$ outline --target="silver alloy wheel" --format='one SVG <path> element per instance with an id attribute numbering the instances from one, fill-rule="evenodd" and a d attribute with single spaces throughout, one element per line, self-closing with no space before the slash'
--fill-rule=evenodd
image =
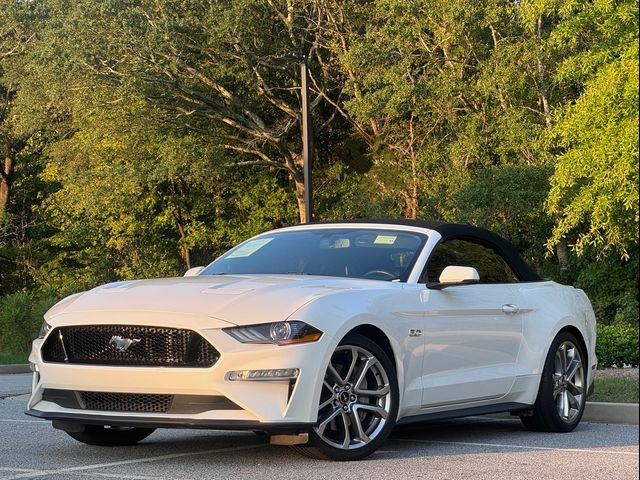
<path id="1" fill-rule="evenodd" d="M 324 379 L 318 412 L 319 423 L 314 430 L 323 441 L 333 447 L 346 450 L 361 448 L 375 439 L 383 428 L 389 415 L 391 404 L 391 389 L 387 373 L 379 360 L 370 351 L 358 346 L 344 345 L 338 347 L 332 356 Z"/>
<path id="2" fill-rule="evenodd" d="M 584 393 L 585 377 L 583 364 L 580 351 L 574 343 L 570 341 L 564 341 L 557 349 L 554 361 L 553 386 L 553 397 L 556 404 L 557 412 L 563 422 L 568 423 L 572 423 L 581 411 L 584 400 Z"/>

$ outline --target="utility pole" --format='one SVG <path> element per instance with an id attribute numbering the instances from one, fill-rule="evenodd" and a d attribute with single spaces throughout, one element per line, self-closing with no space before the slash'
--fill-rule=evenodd
<path id="1" fill-rule="evenodd" d="M 301 88 L 302 110 L 302 126 L 303 161 L 304 191 L 305 215 L 306 223 L 310 223 L 313 219 L 312 171 L 313 151 L 313 127 L 309 107 L 308 67 L 307 67 L 306 59 L 301 62 Z"/>

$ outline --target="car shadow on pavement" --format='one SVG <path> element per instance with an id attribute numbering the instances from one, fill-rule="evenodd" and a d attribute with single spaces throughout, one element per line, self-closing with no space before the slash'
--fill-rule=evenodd
<path id="1" fill-rule="evenodd" d="M 561 434 L 555 433 L 533 432 L 525 430 L 518 419 L 483 417 L 474 417 L 457 420 L 414 424 L 396 427 L 385 444 L 366 461 L 384 460 L 398 458 L 462 455 L 486 452 L 531 452 L 563 450 L 568 452 L 578 450 L 587 451 L 603 449 L 637 451 L 639 433 L 631 427 L 622 425 L 607 425 L 584 423 L 578 426 L 574 432 Z M 288 462 L 318 462 L 291 453 L 288 448 L 269 445 L 268 438 L 244 433 L 214 432 L 194 437 L 184 430 L 179 439 L 174 435 L 163 438 L 162 433 L 158 432 L 137 447 L 138 453 L 147 445 L 156 449 L 162 449 L 163 444 L 170 445 L 172 451 L 187 451 L 211 449 L 220 446 L 246 446 L 255 445 L 263 459 L 276 459 L 286 455 Z M 226 459 L 234 462 L 254 456 L 251 450 L 237 452 Z M 628 447 L 637 447 L 632 450 Z"/>

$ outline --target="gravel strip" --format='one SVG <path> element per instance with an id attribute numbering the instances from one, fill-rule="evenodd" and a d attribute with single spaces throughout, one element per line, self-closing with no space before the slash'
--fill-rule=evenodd
<path id="1" fill-rule="evenodd" d="M 638 380 L 639 378 L 639 368 L 608 368 L 597 370 L 595 378 L 626 378 Z"/>

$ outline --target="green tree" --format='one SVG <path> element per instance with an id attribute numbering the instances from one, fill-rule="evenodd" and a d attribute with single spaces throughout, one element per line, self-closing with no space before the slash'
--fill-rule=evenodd
<path id="1" fill-rule="evenodd" d="M 576 233 L 575 249 L 579 255 L 592 246 L 603 255 L 614 249 L 627 258 L 629 248 L 638 248 L 638 119 L 638 0 L 607 1 L 603 0 L 594 2 L 568 1 L 569 14 L 556 33 L 556 42 L 577 45 L 586 43 L 589 48 L 582 47 L 575 55 L 568 57 L 558 74 L 558 81 L 584 84 L 584 91 L 576 101 L 566 105 L 558 116 L 558 120 L 551 132 L 555 146 L 560 152 L 551 182 L 552 186 L 548 201 L 548 210 L 562 212 L 562 218 L 554 230 L 549 246 L 556 244 L 560 238 L 571 233 Z"/>
<path id="2" fill-rule="evenodd" d="M 56 230 L 47 240 L 59 253 L 40 267 L 36 280 L 42 285 L 66 290 L 83 289 L 94 284 L 124 278 L 164 276 L 179 274 L 194 265 L 207 263 L 237 242 L 266 229 L 294 222 L 292 207 L 296 202 L 278 183 L 276 177 L 249 166 L 238 172 L 238 167 L 224 166 L 219 157 L 225 153 L 223 147 L 202 142 L 203 137 L 166 127 L 160 119 L 153 119 L 143 98 L 137 102 L 131 98 L 120 107 L 100 110 L 83 116 L 75 134 L 54 144 L 49 151 L 50 159 L 43 175 L 47 181 L 59 184 L 60 188 L 48 196 L 40 210 Z"/>
<path id="3" fill-rule="evenodd" d="M 64 20 L 57 32 L 55 41 L 66 57 L 66 70 L 73 73 L 71 83 L 78 83 L 78 76 L 84 79 L 83 91 L 75 91 L 80 108 L 106 108 L 127 99 L 126 91 L 137 91 L 150 108 L 161 114 L 161 121 L 180 130 L 187 130 L 227 149 L 226 161 L 240 165 L 255 165 L 287 172 L 295 189 L 301 220 L 305 221 L 300 130 L 300 63 L 305 57 L 311 70 L 313 91 L 311 107 L 319 127 L 331 122 L 337 106 L 335 97 L 340 91 L 340 77 L 334 74 L 331 49 L 323 49 L 320 41 L 327 22 L 327 2 L 307 0 L 223 0 L 186 2 L 169 0 L 81 1 L 72 3 L 51 1 Z M 91 84 L 97 82 L 105 85 L 97 99 Z"/>
<path id="4" fill-rule="evenodd" d="M 48 81 L 40 75 L 40 62 L 36 54 L 39 45 L 44 45 L 45 24 L 49 15 L 46 6 L 41 2 L 19 2 L 8 0 L 0 0 L 0 296 L 33 285 L 33 276 L 45 256 L 53 254 L 40 248 L 40 242 L 50 231 L 45 219 L 38 217 L 33 210 L 52 189 L 39 178 L 46 161 L 41 151 L 57 137 L 56 129 L 62 118 L 50 91 L 43 87 Z"/>
<path id="5" fill-rule="evenodd" d="M 475 86 L 479 65 L 488 53 L 489 29 L 483 27 L 488 12 L 485 3 L 473 5 L 442 1 L 421 1 L 377 0 L 374 4 L 364 32 L 353 40 L 343 59 L 343 68 L 357 79 L 348 83 L 346 91 L 351 94 L 345 105 L 352 116 L 371 137 L 373 166 L 367 177 L 386 196 L 393 196 L 405 217 L 415 218 L 428 212 L 421 208 L 421 198 L 441 196 L 443 182 L 450 185 L 460 184 L 471 168 L 491 162 L 486 147 L 486 109 L 480 104 Z"/>
<path id="6" fill-rule="evenodd" d="M 482 169 L 476 174 L 455 193 L 453 207 L 449 214 L 447 220 L 482 226 L 498 233 L 511 241 L 521 252 L 529 263 L 541 271 L 545 271 L 544 257 L 545 251 L 543 241 L 552 229 L 553 219 L 545 213 L 545 202 L 549 189 L 549 177 L 553 167 L 549 165 L 528 165 L 504 165 Z"/>
<path id="7" fill-rule="evenodd" d="M 11 78 L 7 71 L 7 64 L 16 57 L 24 55 L 25 50 L 33 43 L 36 34 L 33 28 L 33 18 L 29 8 L 9 0 L 3 0 L 0 4 L 0 221 L 2 221 L 9 204 L 16 165 L 20 153 L 26 145 L 32 132 L 21 132 L 15 128 L 15 120 L 12 109 L 19 85 L 19 79 Z"/>

